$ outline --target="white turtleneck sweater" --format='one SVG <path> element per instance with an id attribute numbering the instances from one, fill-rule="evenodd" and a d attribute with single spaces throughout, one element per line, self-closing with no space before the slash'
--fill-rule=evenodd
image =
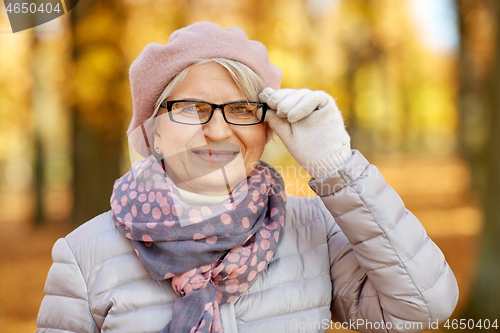
<path id="1" fill-rule="evenodd" d="M 229 195 L 216 196 L 206 195 L 196 193 L 187 191 L 177 187 L 180 194 L 184 200 L 188 205 L 195 206 L 211 206 L 218 205 L 222 203 L 229 198 Z"/>

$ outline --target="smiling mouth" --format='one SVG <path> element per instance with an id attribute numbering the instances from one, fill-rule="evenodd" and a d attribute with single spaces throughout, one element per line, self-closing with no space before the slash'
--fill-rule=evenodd
<path id="1" fill-rule="evenodd" d="M 193 150 L 192 152 L 200 159 L 206 162 L 213 164 L 226 164 L 232 161 L 239 153 L 239 151 L 219 150 L 201 149 L 203 150 Z"/>
<path id="2" fill-rule="evenodd" d="M 226 153 L 225 154 L 207 153 L 196 151 L 194 151 L 195 154 L 200 155 L 211 156 L 215 158 L 223 157 L 228 156 L 230 156 L 238 154 L 238 152 Z"/>

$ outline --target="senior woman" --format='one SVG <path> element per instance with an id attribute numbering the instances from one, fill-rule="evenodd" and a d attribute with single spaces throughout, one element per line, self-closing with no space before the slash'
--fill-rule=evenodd
<path id="1" fill-rule="evenodd" d="M 340 113 L 332 97 L 320 91 L 280 89 L 281 71 L 270 63 L 266 47 L 250 39 L 238 28 L 223 29 L 213 23 L 201 22 L 176 31 L 165 45 L 149 44 L 130 68 L 134 113 L 128 133 L 131 145 L 143 158 L 115 183 L 111 200 L 111 210 L 86 223 L 55 244 L 53 252 L 54 263 L 48 275 L 38 319 L 39 332 L 64 331 L 81 332 L 321 332 L 340 326 L 361 331 L 421 331 L 435 327 L 450 316 L 457 302 L 458 290 L 455 278 L 438 247 L 427 236 L 425 230 L 375 168 L 357 151 L 353 150 Z M 282 177 L 271 166 L 259 160 L 274 131 L 278 135 L 294 158 L 312 177 L 309 184 L 320 198 L 286 197 Z"/>

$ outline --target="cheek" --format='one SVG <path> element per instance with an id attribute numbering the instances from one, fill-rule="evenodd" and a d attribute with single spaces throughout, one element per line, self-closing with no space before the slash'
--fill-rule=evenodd
<path id="1" fill-rule="evenodd" d="M 263 123 L 255 126 L 255 128 L 249 128 L 250 130 L 246 132 L 242 136 L 242 142 L 245 146 L 247 158 L 254 160 L 259 160 L 264 150 L 266 142 L 266 137 L 265 139 L 266 132 L 266 128 Z"/>
<path id="2" fill-rule="evenodd" d="M 195 133 L 191 133 L 193 129 L 189 128 L 185 128 L 183 129 L 176 125 L 168 121 L 162 121 L 161 126 L 161 143 L 163 152 L 169 155 L 185 151 L 187 148 L 188 143 L 192 140 Z"/>

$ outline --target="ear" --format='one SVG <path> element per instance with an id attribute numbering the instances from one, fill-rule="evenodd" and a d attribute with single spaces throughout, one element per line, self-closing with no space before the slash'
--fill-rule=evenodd
<path id="1" fill-rule="evenodd" d="M 154 152 L 161 155 L 162 153 L 161 134 L 161 126 L 158 124 L 155 129 L 153 133 L 153 148 Z"/>

